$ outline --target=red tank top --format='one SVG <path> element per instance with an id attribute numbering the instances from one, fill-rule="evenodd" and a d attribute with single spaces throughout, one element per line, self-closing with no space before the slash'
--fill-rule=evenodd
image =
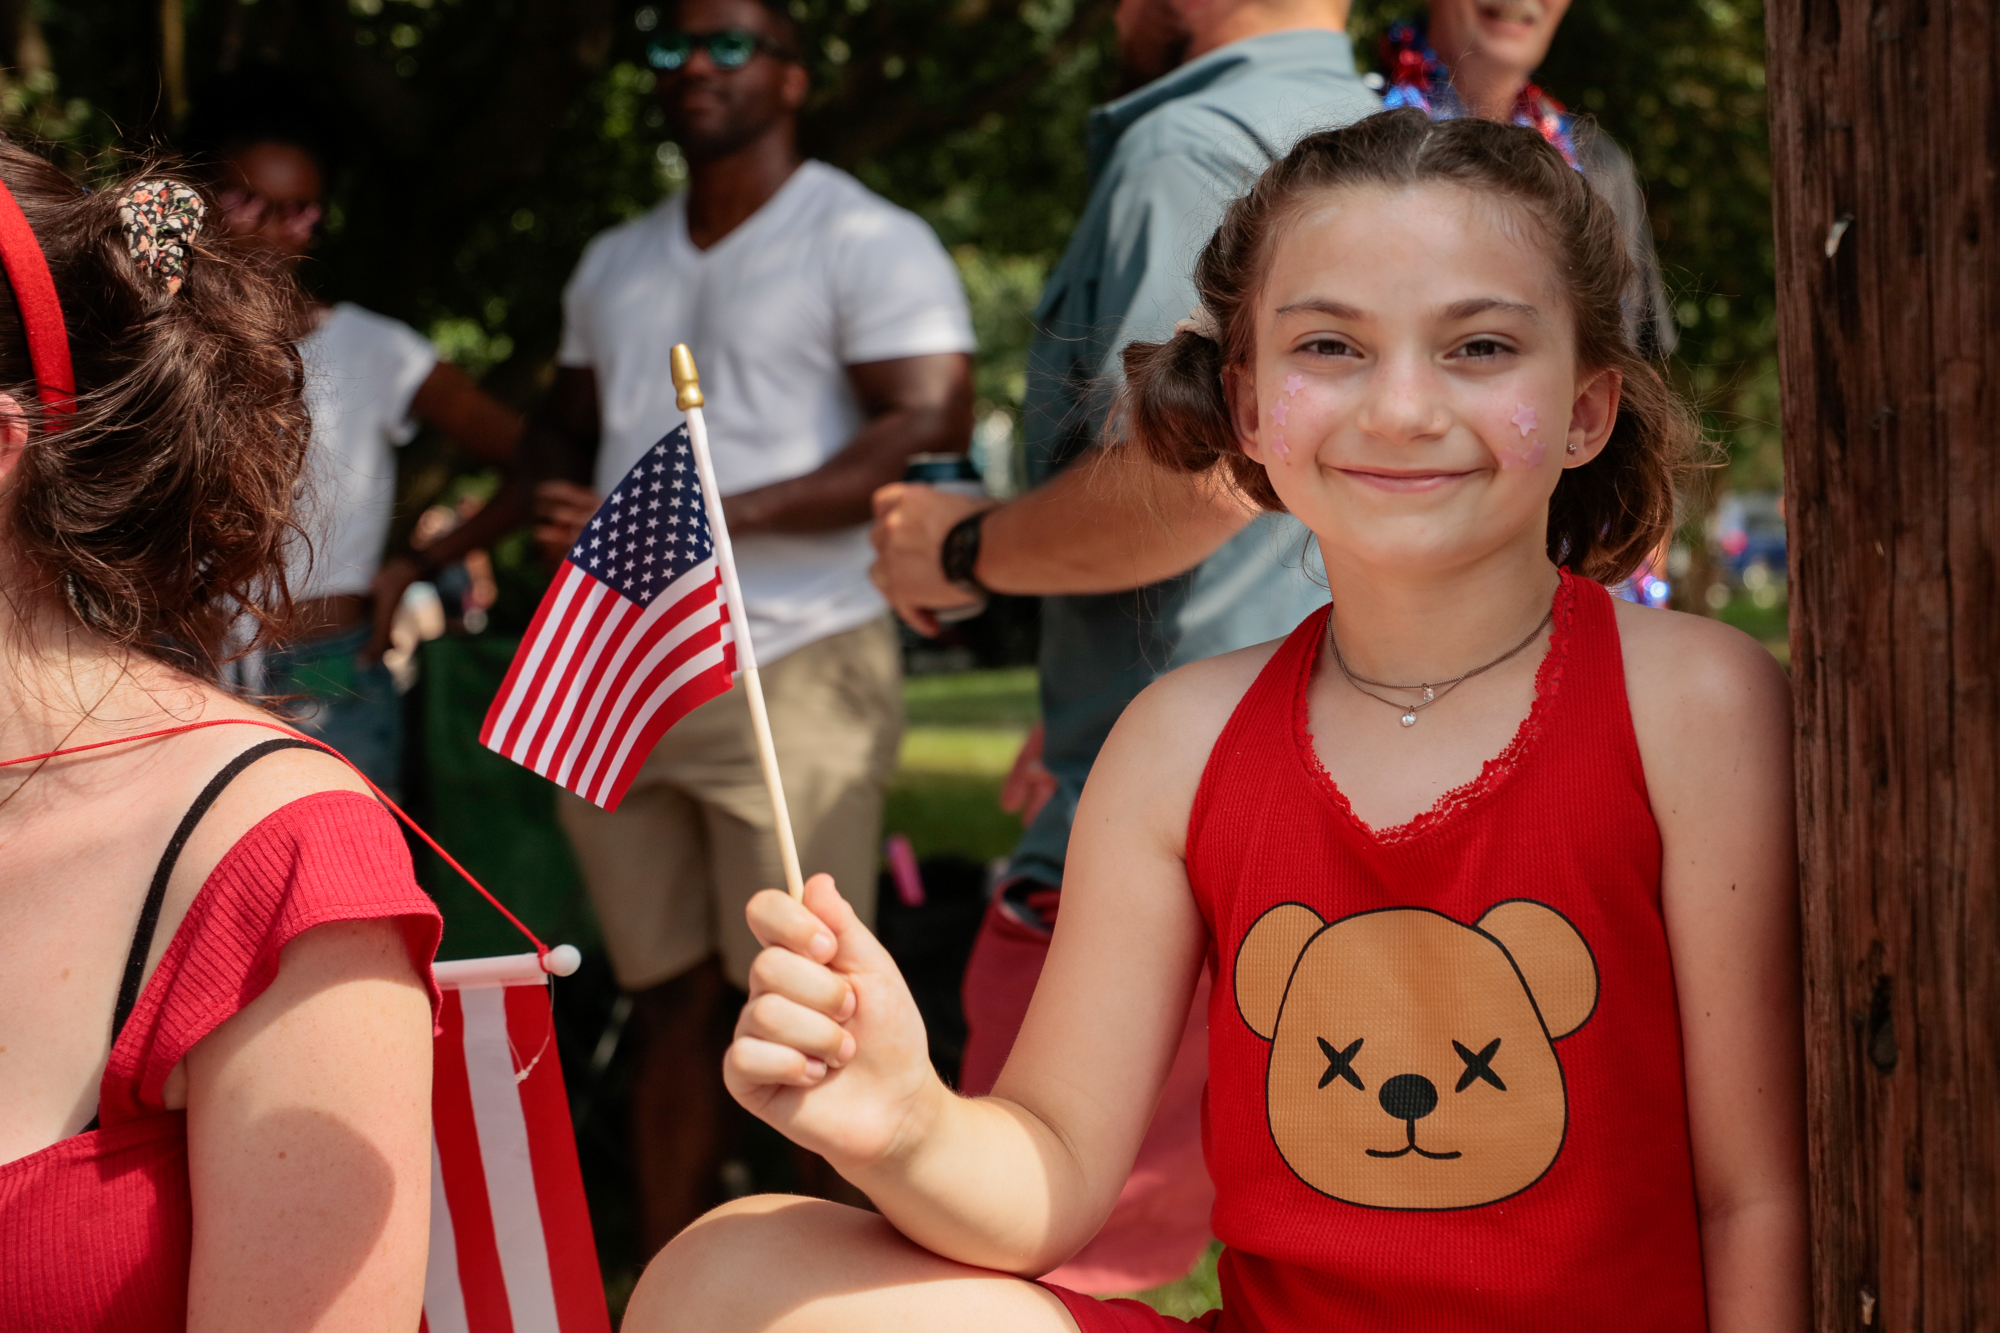
<path id="1" fill-rule="evenodd" d="M 169 1074 L 193 1046 L 262 993 L 276 976 L 283 946 L 311 927 L 341 921 L 399 918 L 437 1013 L 438 996 L 429 971 L 442 929 L 437 909 L 414 881 L 409 854 L 391 817 L 376 803 L 351 791 L 310 795 L 275 811 L 238 840 L 205 881 L 111 1050 L 98 1098 L 100 1125 L 0 1168 L 0 1328 L 66 1333 L 115 1328 L 124 1333 L 177 1333 L 186 1326 L 192 1221 L 185 1113 L 166 1110 L 161 1097 Z"/>
<path id="2" fill-rule="evenodd" d="M 1660 903 L 1661 848 L 1631 723 L 1612 601 L 1601 586 L 1563 573 L 1534 707 L 1511 744 L 1473 780 L 1406 825 L 1376 832 L 1361 823 L 1316 758 L 1308 728 L 1307 683 L 1327 630 L 1324 610 L 1295 629 L 1250 688 L 1212 751 L 1191 815 L 1186 864 L 1215 949 L 1204 1145 L 1218 1194 L 1213 1230 L 1223 1241 L 1221 1330 L 1700 1330 L 1707 1326 L 1675 992 Z"/>

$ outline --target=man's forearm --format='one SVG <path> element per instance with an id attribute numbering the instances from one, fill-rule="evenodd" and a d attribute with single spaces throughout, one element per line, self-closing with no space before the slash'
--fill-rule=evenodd
<path id="1" fill-rule="evenodd" d="M 906 461 L 914 453 L 962 447 L 951 408 L 912 407 L 888 412 L 870 419 L 838 454 L 810 473 L 726 497 L 723 510 L 732 533 L 769 532 L 810 533 L 850 528 L 870 520 L 872 494 L 877 488 L 900 478 Z"/>
<path id="2" fill-rule="evenodd" d="M 435 565 L 444 566 L 462 559 L 473 550 L 488 548 L 526 521 L 529 509 L 527 490 L 517 478 L 510 477 L 492 499 L 475 514 L 425 548 L 425 553 Z"/>
<path id="3" fill-rule="evenodd" d="M 974 572 L 983 585 L 996 592 L 1026 595 L 1105 593 L 1138 588 L 1187 571 L 1203 561 L 1257 516 L 1256 507 L 1230 485 L 1219 469 L 1203 475 L 1168 471 L 1126 446 L 1108 446 L 1077 462 L 1049 483 L 991 512 L 981 525 L 980 555 Z"/>

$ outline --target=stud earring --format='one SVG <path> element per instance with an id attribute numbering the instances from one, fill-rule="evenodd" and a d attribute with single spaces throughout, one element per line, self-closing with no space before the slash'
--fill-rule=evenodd
<path id="1" fill-rule="evenodd" d="M 1566 453 L 1573 455 L 1578 452 L 1578 447 L 1573 444 L 1566 444 Z"/>

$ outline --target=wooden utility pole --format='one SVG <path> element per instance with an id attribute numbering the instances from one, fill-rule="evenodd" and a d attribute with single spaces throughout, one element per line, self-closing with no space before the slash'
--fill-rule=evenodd
<path id="1" fill-rule="evenodd" d="M 2000 1330 L 2000 781 L 2000 225 L 1996 188 L 2000 42 L 1992 0 L 1772 0 L 1768 20 L 1780 349 L 1791 549 L 1792 671 L 1797 698 L 1817 1323 L 1820 1330 Z"/>

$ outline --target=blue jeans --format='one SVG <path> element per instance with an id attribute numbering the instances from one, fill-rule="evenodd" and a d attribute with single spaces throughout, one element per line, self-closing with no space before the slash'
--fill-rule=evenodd
<path id="1" fill-rule="evenodd" d="M 371 629 L 365 624 L 269 652 L 264 663 L 266 692 L 275 700 L 275 708 L 302 732 L 335 747 L 393 800 L 399 797 L 402 738 L 402 704 L 388 669 L 379 662 L 364 666 L 357 659 Z"/>

